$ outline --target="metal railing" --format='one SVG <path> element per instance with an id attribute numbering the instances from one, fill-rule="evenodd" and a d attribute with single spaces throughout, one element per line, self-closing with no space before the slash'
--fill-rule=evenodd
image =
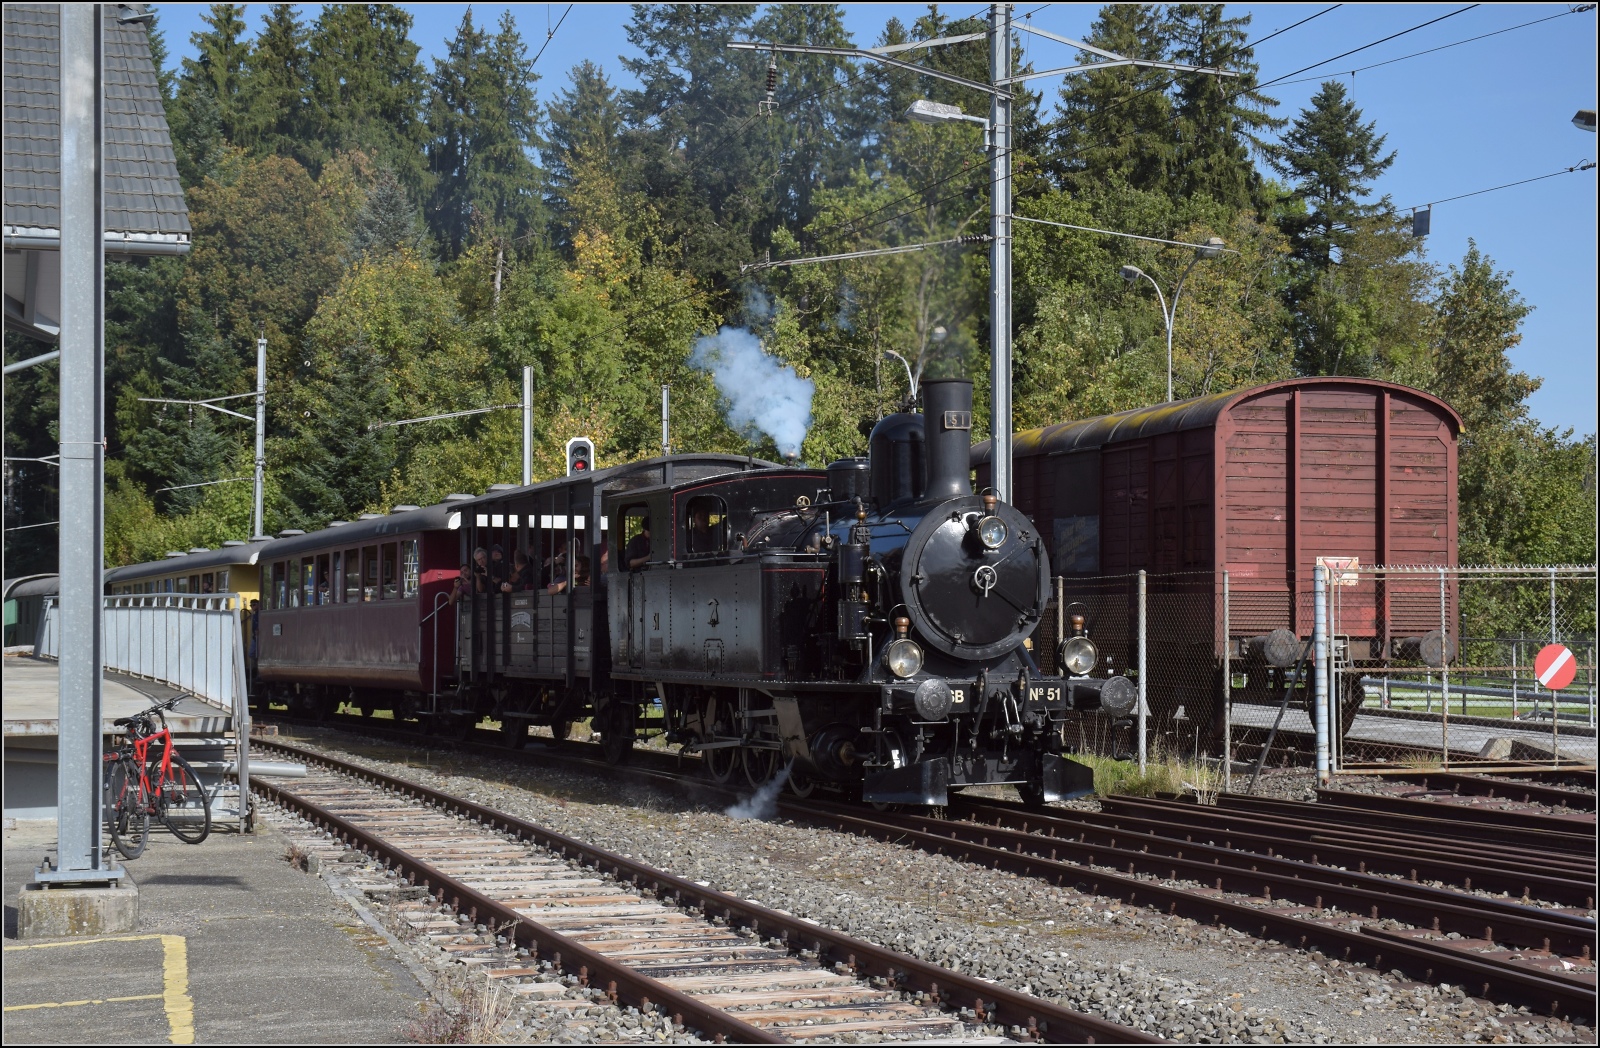
<path id="1" fill-rule="evenodd" d="M 164 683 L 232 713 L 237 751 L 235 766 L 229 770 L 238 779 L 241 822 L 248 823 L 249 771 L 250 718 L 244 623 L 244 599 L 238 594 L 193 594 L 163 593 L 103 596 L 104 669 Z M 38 657 L 60 659 L 60 611 L 57 597 L 46 597 L 34 652 Z"/>

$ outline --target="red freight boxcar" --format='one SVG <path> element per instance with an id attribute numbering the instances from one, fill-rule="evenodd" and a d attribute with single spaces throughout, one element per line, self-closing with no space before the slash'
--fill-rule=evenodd
<path id="1" fill-rule="evenodd" d="M 1078 600 L 1100 611 L 1096 641 L 1114 659 L 1133 660 L 1133 577 L 1142 569 L 1149 573 L 1151 709 L 1158 719 L 1187 716 L 1197 727 L 1216 714 L 1224 647 L 1259 670 L 1264 637 L 1280 629 L 1307 640 L 1311 632 L 1313 569 L 1319 556 L 1357 557 L 1361 564 L 1455 564 L 1457 552 L 1457 444 L 1462 423 L 1453 408 L 1425 392 L 1383 381 L 1333 377 L 1297 379 L 1037 429 L 1015 435 L 1015 502 L 1051 540 L 1052 563 L 1068 605 Z M 1440 629 L 1439 601 L 1408 600 L 1364 576 L 1362 585 L 1341 591 L 1341 654 L 1354 661 L 1395 656 L 1401 641 Z M 1250 672 L 1249 692 L 1262 699 L 1273 678 L 1272 672 Z M 1228 572 L 1231 594 L 1226 637 L 1222 628 L 1221 572 Z M 980 484 L 987 479 L 989 445 L 973 448 Z"/>

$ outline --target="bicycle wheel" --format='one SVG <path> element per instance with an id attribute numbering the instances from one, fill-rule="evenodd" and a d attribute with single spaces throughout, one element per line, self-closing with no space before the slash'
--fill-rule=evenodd
<path id="1" fill-rule="evenodd" d="M 108 770 L 106 786 L 105 815 L 108 830 L 115 848 L 124 859 L 136 859 L 142 854 L 148 840 L 150 813 L 149 799 L 140 778 L 138 765 L 130 759 L 125 758 L 111 765 Z"/>
<path id="2" fill-rule="evenodd" d="M 208 836 L 211 828 L 210 798 L 187 760 L 180 753 L 172 752 L 169 774 L 159 781 L 155 799 L 155 815 L 182 842 L 199 845 Z M 150 779 L 155 782 L 159 773 L 160 757 L 155 755 L 150 761 Z"/>

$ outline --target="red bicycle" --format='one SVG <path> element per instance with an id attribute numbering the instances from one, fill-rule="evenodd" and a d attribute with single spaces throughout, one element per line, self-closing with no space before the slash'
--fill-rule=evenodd
<path id="1" fill-rule="evenodd" d="M 183 697 L 177 696 L 132 716 L 115 720 L 114 725 L 125 728 L 123 744 L 105 754 L 105 812 L 108 829 L 117 851 L 126 859 L 138 858 L 146 846 L 152 814 L 184 843 L 199 844 L 208 836 L 211 828 L 210 798 L 188 761 L 176 749 L 164 715 Z"/>

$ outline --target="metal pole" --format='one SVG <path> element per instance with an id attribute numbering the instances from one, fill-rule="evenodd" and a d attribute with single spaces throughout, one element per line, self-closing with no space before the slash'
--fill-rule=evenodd
<path id="1" fill-rule="evenodd" d="M 1228 570 L 1223 571 L 1223 628 L 1222 632 L 1223 648 L 1223 687 L 1222 696 L 1224 719 L 1223 776 L 1223 792 L 1231 792 L 1231 769 L 1232 759 L 1231 740 L 1231 649 L 1230 576 Z"/>
<path id="2" fill-rule="evenodd" d="M 669 426 L 670 418 L 670 386 L 664 383 L 661 388 L 661 445 L 663 457 L 670 455 L 671 451 Z"/>
<path id="3" fill-rule="evenodd" d="M 1315 720 L 1315 757 L 1319 784 L 1327 785 L 1330 779 L 1329 767 L 1328 694 L 1329 685 L 1327 659 L 1329 647 L 1327 632 L 1326 600 L 1327 596 L 1327 568 L 1318 563 L 1314 568 L 1313 606 L 1313 649 L 1315 701 L 1311 704 Z"/>
<path id="4" fill-rule="evenodd" d="M 60 611 L 58 817 L 57 861 L 54 868 L 40 868 L 39 881 L 105 883 L 121 878 L 122 870 L 108 868 L 101 851 L 101 716 L 103 681 L 103 539 L 104 433 L 103 347 L 104 289 L 102 146 L 102 7 L 97 4 L 62 4 L 60 10 L 61 230 L 60 275 L 63 307 L 60 336 L 60 500 L 59 563 Z"/>
<path id="5" fill-rule="evenodd" d="M 991 96 L 991 307 L 991 484 L 1000 500 L 1008 502 L 1012 499 L 1011 282 L 1011 106 L 1011 100 L 997 93 Z M 990 14 L 990 82 L 997 85 L 1010 76 L 1010 4 L 993 3 Z"/>
<path id="6" fill-rule="evenodd" d="M 265 431 L 267 342 L 263 323 L 256 344 L 257 353 L 256 372 L 256 414 L 253 507 L 253 525 L 252 538 L 265 537 L 264 524 L 264 447 Z"/>
<path id="7" fill-rule="evenodd" d="M 1559 746 L 1559 690 L 1550 690 L 1552 721 L 1552 751 L 1555 764 L 1559 768 L 1561 757 Z M 1556 591 L 1556 570 L 1552 567 L 1550 571 L 1550 644 L 1559 643 L 1557 620 Z"/>
<path id="8" fill-rule="evenodd" d="M 533 484 L 533 429 L 532 412 L 533 368 L 525 365 L 522 372 L 522 467 L 521 482 L 524 487 Z"/>
<path id="9" fill-rule="evenodd" d="M 1142 775 L 1147 769 L 1147 623 L 1147 573 L 1142 568 L 1138 574 L 1138 717 L 1137 721 L 1139 769 Z"/>
<path id="10" fill-rule="evenodd" d="M 1511 716 L 1513 721 L 1517 719 L 1518 695 L 1518 655 L 1519 643 L 1513 639 L 1511 647 L 1511 687 L 1512 697 Z"/>
<path id="11" fill-rule="evenodd" d="M 1444 638 L 1441 671 L 1441 713 L 1442 717 L 1441 732 L 1441 754 L 1443 766 L 1448 771 L 1449 765 L 1448 728 L 1450 711 L 1449 706 L 1448 652 L 1449 646 L 1449 627 L 1445 572 L 1444 566 L 1439 567 L 1439 589 L 1441 616 L 1441 634 Z M 1464 695 L 1463 700 L 1464 705 L 1466 700 Z"/>

